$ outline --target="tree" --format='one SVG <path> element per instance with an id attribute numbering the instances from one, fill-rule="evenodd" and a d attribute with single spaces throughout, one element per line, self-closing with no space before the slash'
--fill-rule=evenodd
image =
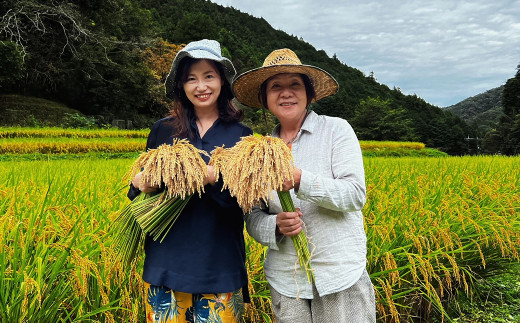
<path id="1" fill-rule="evenodd" d="M 218 34 L 219 29 L 217 25 L 208 15 L 201 13 L 185 13 L 182 19 L 178 21 L 177 26 L 174 32 L 174 38 L 176 42 L 183 43 L 188 43 L 193 41 L 206 38 L 209 39 L 217 39 L 219 35 Z"/>
<path id="2" fill-rule="evenodd" d="M 149 12 L 133 5 L 131 1 L 121 0 L 113 0 L 109 1 L 95 0 L 71 2 L 64 0 L 23 0 L 2 2 L 0 6 L 6 12 L 0 20 L 0 40 L 9 40 L 17 44 L 23 57 L 27 75 L 18 92 L 63 102 L 87 114 L 97 114 L 111 118 L 131 115 L 148 111 L 142 108 L 150 101 L 150 89 L 153 78 L 143 59 L 142 52 L 155 29 L 152 26 Z"/>
<path id="3" fill-rule="evenodd" d="M 69 69 L 64 66 L 63 61 L 77 54 L 80 45 L 93 40 L 94 36 L 85 26 L 85 20 L 79 11 L 77 6 L 71 3 L 56 0 L 50 2 L 34 0 L 23 0 L 21 1 L 5 1 L 1 12 L 5 12 L 0 21 L 0 40 L 7 40 L 16 44 L 27 69 L 27 77 L 24 90 L 31 92 L 33 86 L 48 93 L 56 89 L 56 81 L 61 73 L 66 73 Z"/>
<path id="4" fill-rule="evenodd" d="M 507 81 L 504 87 L 502 98 L 502 103 L 504 115 L 500 120 L 497 130 L 502 141 L 500 147 L 500 153 L 507 155 L 513 155 L 520 154 L 520 65 L 518 65 L 516 75 Z"/>
<path id="5" fill-rule="evenodd" d="M 170 110 L 172 104 L 165 96 L 165 92 L 164 83 L 168 74 L 169 74 L 173 60 L 177 54 L 184 46 L 180 45 L 171 44 L 167 41 L 158 38 L 155 43 L 144 51 L 144 56 L 148 67 L 151 71 L 154 78 L 153 86 L 150 90 L 151 94 L 151 101 L 148 103 L 150 112 L 156 116 L 163 115 Z"/>
<path id="6" fill-rule="evenodd" d="M 23 54 L 20 48 L 16 43 L 9 41 L 0 42 L 0 92 L 7 93 L 12 91 L 16 88 L 18 83 L 24 78 L 25 65 L 23 59 Z"/>
<path id="7" fill-rule="evenodd" d="M 369 98 L 361 101 L 354 117 L 351 122 L 359 138 L 363 140 L 379 140 L 402 141 L 411 141 L 418 140 L 412 127 L 412 121 L 407 115 L 406 111 L 402 108 L 392 108 L 390 104 L 390 100 L 382 100 L 379 98 Z"/>

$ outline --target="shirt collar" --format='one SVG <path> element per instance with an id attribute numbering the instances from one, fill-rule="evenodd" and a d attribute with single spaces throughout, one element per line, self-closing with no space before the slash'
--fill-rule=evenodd
<path id="1" fill-rule="evenodd" d="M 313 110 L 309 111 L 307 116 L 304 121 L 301 127 L 301 131 L 306 131 L 310 133 L 314 132 L 317 125 L 318 116 Z M 279 137 L 280 135 L 280 130 L 281 126 L 279 123 L 274 129 L 272 133 L 273 136 Z"/>
<path id="2" fill-rule="evenodd" d="M 197 121 L 197 117 L 195 116 L 191 118 L 190 123 L 190 124 L 194 131 L 195 130 L 196 130 L 198 134 L 198 127 L 196 121 Z M 217 126 L 220 122 L 220 115 L 214 122 L 212 127 Z"/>
<path id="3" fill-rule="evenodd" d="M 314 132 L 317 125 L 318 117 L 318 116 L 315 112 L 311 110 L 304 121 L 301 128 L 302 131 L 306 131 L 312 133 Z"/>

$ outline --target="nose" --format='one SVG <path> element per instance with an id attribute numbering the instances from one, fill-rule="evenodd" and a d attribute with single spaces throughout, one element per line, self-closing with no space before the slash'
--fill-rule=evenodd
<path id="1" fill-rule="evenodd" d="M 284 87 L 281 89 L 280 96 L 285 98 L 290 97 L 292 96 L 292 92 L 291 92 L 289 87 Z"/>
<path id="2" fill-rule="evenodd" d="M 199 81 L 197 84 L 197 90 L 201 91 L 206 90 L 207 86 L 207 84 L 202 80 L 203 81 Z"/>

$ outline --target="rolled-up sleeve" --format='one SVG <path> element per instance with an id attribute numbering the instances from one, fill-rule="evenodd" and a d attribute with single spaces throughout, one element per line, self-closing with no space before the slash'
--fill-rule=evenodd
<path id="1" fill-rule="evenodd" d="M 274 250 L 278 250 L 276 231 L 276 215 L 268 213 L 259 207 L 254 207 L 251 213 L 243 215 L 246 223 L 246 227 L 248 234 L 254 238 L 257 242 Z"/>

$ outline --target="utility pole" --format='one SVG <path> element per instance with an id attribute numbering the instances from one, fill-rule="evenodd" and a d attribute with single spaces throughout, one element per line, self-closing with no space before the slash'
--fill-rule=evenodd
<path id="1" fill-rule="evenodd" d="M 481 138 L 478 137 L 478 136 L 475 138 L 469 137 L 469 135 L 463 140 L 466 140 L 467 144 L 467 149 L 469 153 L 471 151 L 470 146 L 470 141 L 474 141 L 476 146 L 476 154 L 480 154 L 480 148 L 481 150 L 480 144 Z"/>

